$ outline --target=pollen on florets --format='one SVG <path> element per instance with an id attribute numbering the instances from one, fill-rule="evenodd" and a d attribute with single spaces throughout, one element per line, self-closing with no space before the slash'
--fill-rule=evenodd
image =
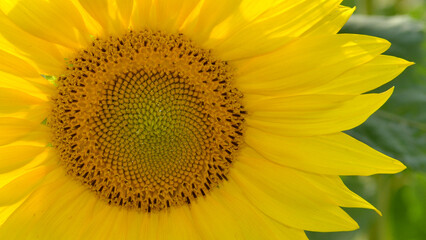
<path id="1" fill-rule="evenodd" d="M 103 199 L 112 204 L 149 212 L 190 203 L 200 196 L 205 195 L 227 177 L 231 165 L 242 142 L 244 116 L 245 112 L 241 103 L 242 95 L 238 90 L 232 87 L 232 70 L 226 62 L 214 59 L 209 51 L 197 47 L 181 34 L 167 34 L 146 30 L 139 32 L 130 32 L 121 36 L 94 40 L 92 46 L 82 50 L 68 62 L 68 70 L 57 80 L 58 93 L 53 100 L 53 110 L 48 122 L 53 131 L 53 144 L 60 156 L 60 162 L 67 170 L 68 174 L 74 177 L 94 191 Z"/>

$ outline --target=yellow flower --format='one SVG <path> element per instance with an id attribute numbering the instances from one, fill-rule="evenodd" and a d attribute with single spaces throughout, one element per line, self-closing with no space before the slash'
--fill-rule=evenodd
<path id="1" fill-rule="evenodd" d="M 405 168 L 401 163 L 374 150 L 341 132 L 360 125 L 390 97 L 392 89 L 380 94 L 363 94 L 393 79 L 412 63 L 394 57 L 381 55 L 390 45 L 386 40 L 368 36 L 337 33 L 355 9 L 340 6 L 340 0 L 257 1 L 253 0 L 50 0 L 13 0 L 0 2 L 0 133 L 0 239 L 306 239 L 305 231 L 348 231 L 359 227 L 340 207 L 375 208 L 345 186 L 338 175 L 364 175 L 399 172 Z"/>

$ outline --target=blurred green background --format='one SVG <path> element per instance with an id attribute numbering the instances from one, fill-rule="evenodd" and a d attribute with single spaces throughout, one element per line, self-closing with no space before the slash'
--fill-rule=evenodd
<path id="1" fill-rule="evenodd" d="M 382 91 L 395 85 L 395 91 L 390 100 L 361 126 L 347 132 L 351 135 L 378 150 L 403 162 L 408 167 L 404 172 L 394 175 L 381 175 L 366 177 L 347 177 L 343 179 L 350 188 L 373 204 L 384 214 L 382 218 L 372 210 L 354 209 L 347 209 L 348 213 L 359 223 L 361 229 L 351 232 L 327 233 L 307 233 L 311 240 L 426 240 L 426 58 L 426 38 L 425 34 L 426 12 L 426 0 L 344 0 L 342 4 L 346 6 L 357 7 L 355 14 L 340 32 L 366 34 L 385 38 L 391 42 L 392 46 L 386 54 L 401 57 L 417 63 L 410 67 L 396 79 L 375 91 Z"/>

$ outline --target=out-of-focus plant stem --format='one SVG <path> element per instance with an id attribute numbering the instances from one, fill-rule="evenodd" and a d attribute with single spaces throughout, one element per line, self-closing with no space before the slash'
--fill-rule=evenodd
<path id="1" fill-rule="evenodd" d="M 384 175 L 379 175 L 374 178 L 375 180 L 376 186 L 380 188 L 378 192 L 377 198 L 377 202 L 376 206 L 378 210 L 380 210 L 384 216 L 390 215 L 390 199 L 393 189 L 393 179 L 388 176 Z M 393 238 L 391 231 L 389 220 L 387 217 L 379 217 L 370 230 L 370 235 L 368 239 L 371 240 L 392 240 Z"/>
<path id="2" fill-rule="evenodd" d="M 367 15 L 372 15 L 374 11 L 374 7 L 373 0 L 364 0 L 365 10 Z"/>

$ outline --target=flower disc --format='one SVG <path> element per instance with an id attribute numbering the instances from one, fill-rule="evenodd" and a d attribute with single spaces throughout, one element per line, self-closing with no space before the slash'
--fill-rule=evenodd
<path id="1" fill-rule="evenodd" d="M 225 62 L 214 59 L 209 52 L 195 46 L 181 35 L 170 35 L 145 30 L 140 32 L 130 32 L 121 36 L 95 40 L 91 47 L 83 50 L 73 59 L 69 61 L 66 73 L 58 79 L 58 94 L 54 99 L 54 107 L 49 123 L 54 130 L 53 144 L 58 150 L 61 161 L 70 175 L 74 176 L 89 187 L 109 203 L 149 212 L 187 203 L 201 195 L 205 194 L 224 180 L 242 140 L 244 116 L 245 112 L 241 103 L 242 94 L 231 85 L 232 71 Z"/>

